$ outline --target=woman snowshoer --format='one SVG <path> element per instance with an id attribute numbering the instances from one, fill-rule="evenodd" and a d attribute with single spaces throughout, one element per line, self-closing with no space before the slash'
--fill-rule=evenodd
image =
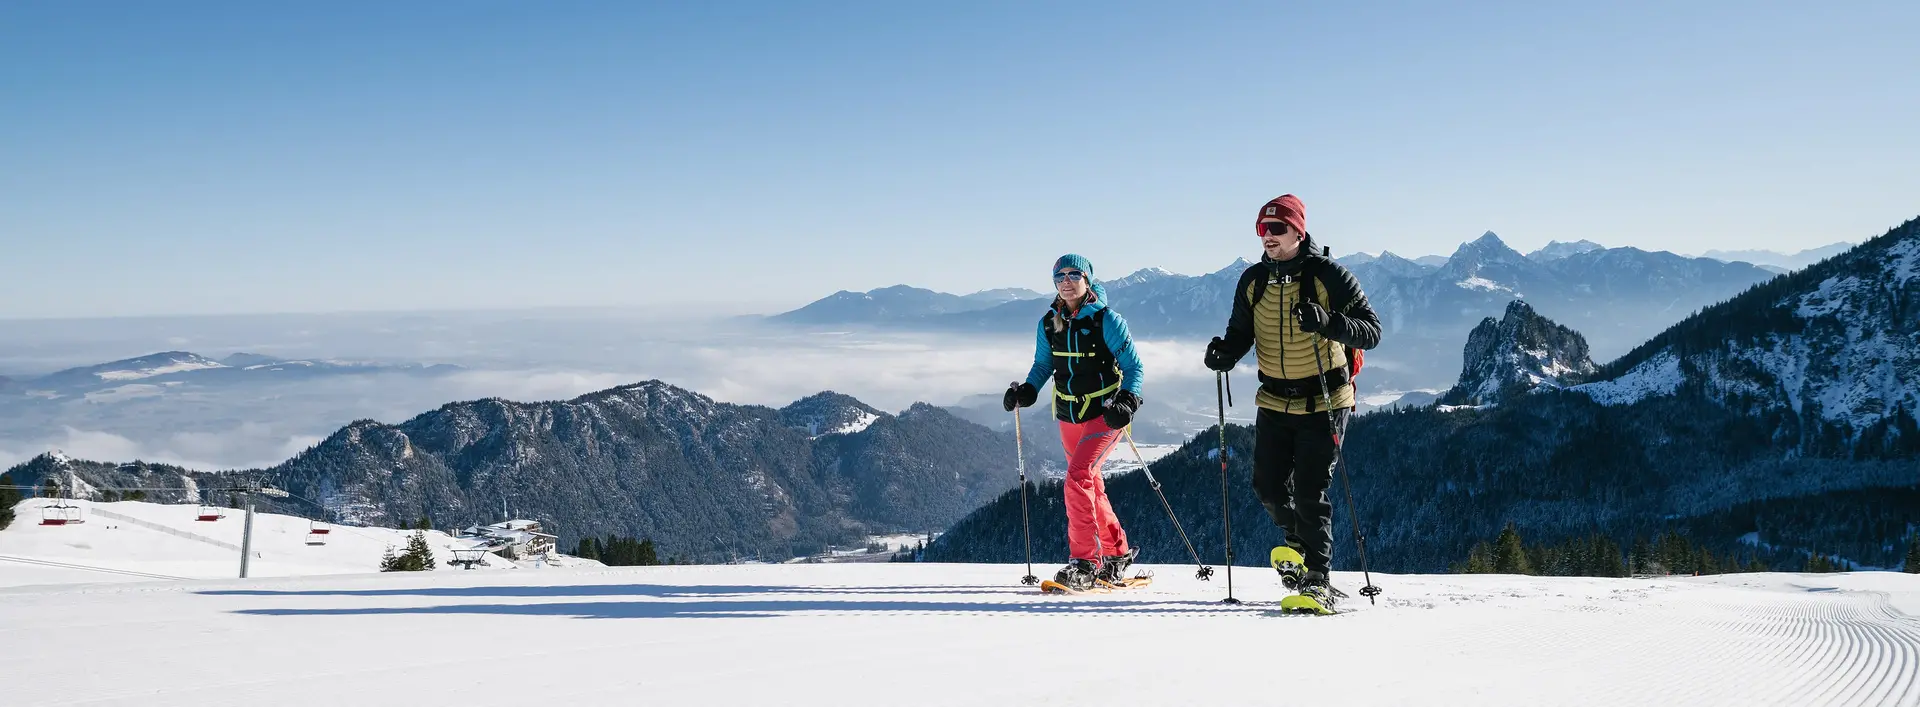
<path id="1" fill-rule="evenodd" d="M 1106 496 L 1100 467 L 1141 404 L 1142 366 L 1124 319 L 1109 307 L 1104 287 L 1096 282 L 1090 262 L 1083 256 L 1068 253 L 1054 263 L 1053 276 L 1057 296 L 1048 312 L 1039 321 L 1034 362 L 1025 381 L 1011 383 L 1002 400 L 1006 411 L 1035 404 L 1040 386 L 1051 376 L 1054 385 L 1053 408 L 1068 461 L 1065 495 L 1071 561 L 1055 576 L 1055 581 L 1075 590 L 1092 587 L 1096 579 L 1111 582 L 1123 580 L 1138 551 L 1130 546 Z"/>

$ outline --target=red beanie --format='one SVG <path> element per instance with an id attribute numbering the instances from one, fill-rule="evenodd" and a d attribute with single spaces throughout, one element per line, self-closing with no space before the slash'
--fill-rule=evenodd
<path id="1" fill-rule="evenodd" d="M 1256 234 L 1259 230 L 1258 223 L 1263 220 L 1276 218 L 1287 223 L 1294 229 L 1302 234 L 1306 233 L 1304 205 L 1299 198 L 1291 194 L 1286 194 L 1269 201 L 1264 205 L 1256 218 Z"/>

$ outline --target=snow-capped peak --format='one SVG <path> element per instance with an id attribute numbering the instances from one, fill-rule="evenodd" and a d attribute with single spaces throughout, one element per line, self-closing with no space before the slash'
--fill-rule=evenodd
<path id="1" fill-rule="evenodd" d="M 1493 231 L 1488 231 L 1478 238 L 1459 247 L 1449 260 L 1453 262 L 1491 262 L 1523 259 L 1524 256 L 1507 245 Z"/>
<path id="2" fill-rule="evenodd" d="M 1573 255 L 1605 249 L 1602 245 L 1586 240 L 1581 240 L 1569 243 L 1552 241 L 1547 245 L 1526 256 L 1540 262 L 1548 262 L 1565 258 Z"/>
<path id="3" fill-rule="evenodd" d="M 103 381 L 125 381 L 196 370 L 226 368 L 225 364 L 196 354 L 185 352 L 166 352 L 104 365 L 92 373 Z"/>
<path id="4" fill-rule="evenodd" d="M 1136 271 L 1116 280 L 1109 281 L 1108 285 L 1119 286 L 1141 284 L 1175 276 L 1175 273 L 1159 267 L 1148 267 Z"/>

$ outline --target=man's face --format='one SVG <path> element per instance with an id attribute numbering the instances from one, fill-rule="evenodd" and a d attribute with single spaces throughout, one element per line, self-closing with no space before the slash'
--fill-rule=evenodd
<path id="1" fill-rule="evenodd" d="M 1285 222 L 1277 219 L 1261 220 L 1261 238 L 1264 250 L 1268 256 L 1277 259 L 1289 259 L 1297 253 L 1304 236 Z"/>

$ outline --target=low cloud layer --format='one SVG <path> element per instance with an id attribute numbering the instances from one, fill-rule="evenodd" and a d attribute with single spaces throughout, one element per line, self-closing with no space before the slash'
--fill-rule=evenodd
<path id="1" fill-rule="evenodd" d="M 332 329 L 316 335 L 311 326 L 243 330 L 224 334 L 166 335 L 164 327 L 117 344 L 88 338 L 85 352 L 113 349 L 133 355 L 171 348 L 183 337 L 194 340 L 195 352 L 211 356 L 264 349 L 281 356 L 463 365 L 467 370 L 437 377 L 385 374 L 341 376 L 270 386 L 214 389 L 190 384 L 106 393 L 61 401 L 27 400 L 17 394 L 0 401 L 0 469 L 54 448 L 78 457 L 114 461 L 141 459 L 204 469 L 242 468 L 278 464 L 357 418 L 396 424 L 450 402 L 496 397 L 523 402 L 560 400 L 654 378 L 727 402 L 779 407 L 826 389 L 851 395 L 885 411 L 900 411 L 918 401 L 948 406 L 972 396 L 997 395 L 1009 381 L 1023 379 L 1033 357 L 1033 338 L 1026 332 L 989 336 L 900 332 L 804 332 L 739 325 L 660 324 L 594 317 L 477 321 L 465 317 L 408 319 L 402 327 L 382 316 L 356 327 L 334 322 Z M 1139 351 L 1147 369 L 1147 398 L 1160 407 L 1202 391 L 1211 408 L 1211 373 L 1200 365 L 1200 342 L 1139 341 Z M 43 349 L 37 353 L 63 359 L 79 355 Z M 1176 397 L 1175 388 L 1195 388 Z"/>

